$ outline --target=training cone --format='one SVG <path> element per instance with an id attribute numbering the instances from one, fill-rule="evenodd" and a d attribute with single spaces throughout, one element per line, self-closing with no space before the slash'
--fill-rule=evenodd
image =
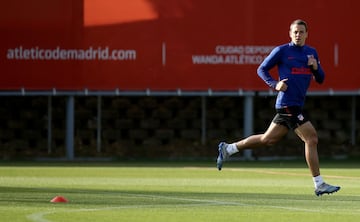
<path id="1" fill-rule="evenodd" d="M 57 196 L 53 198 L 50 202 L 55 203 L 65 203 L 69 201 L 65 198 L 66 197 L 61 196 Z"/>

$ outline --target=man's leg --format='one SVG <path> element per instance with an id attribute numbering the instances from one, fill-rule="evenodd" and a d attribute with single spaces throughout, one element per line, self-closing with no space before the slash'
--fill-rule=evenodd
<path id="1" fill-rule="evenodd" d="M 271 146 L 278 142 L 284 136 L 288 133 L 288 128 L 280 124 L 277 124 L 272 122 L 264 134 L 253 135 L 246 138 L 235 143 L 237 148 L 239 151 L 244 149 L 251 148 L 256 148 L 262 146 Z"/>
<path id="2" fill-rule="evenodd" d="M 269 146 L 273 145 L 280 140 L 283 136 L 287 134 L 288 128 L 282 125 L 272 122 L 267 130 L 264 134 L 253 135 L 246 138 L 235 143 L 229 144 L 222 142 L 219 145 L 219 154 L 217 160 L 217 168 L 221 171 L 223 162 L 231 155 L 244 149 L 250 148 L 254 148 L 262 146 Z"/>
<path id="3" fill-rule="evenodd" d="M 307 122 L 303 124 L 295 129 L 295 133 L 300 137 L 305 144 L 305 156 L 308 166 L 313 177 L 319 176 L 320 175 L 319 164 L 318 154 L 317 150 L 318 138 L 317 133 L 310 121 L 307 121 Z"/>
<path id="4" fill-rule="evenodd" d="M 308 166 L 313 177 L 315 188 L 315 194 L 318 196 L 326 193 L 329 194 L 336 192 L 341 188 L 338 186 L 333 186 L 328 184 L 324 182 L 320 174 L 318 153 L 317 150 L 318 138 L 317 133 L 310 121 L 308 121 L 295 129 L 295 133 L 304 141 L 305 145 L 305 156 Z"/>

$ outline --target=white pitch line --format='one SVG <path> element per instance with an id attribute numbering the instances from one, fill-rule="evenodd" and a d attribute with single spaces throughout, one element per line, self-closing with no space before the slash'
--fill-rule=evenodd
<path id="1" fill-rule="evenodd" d="M 220 201 L 219 203 L 206 203 L 198 204 L 200 203 L 186 204 L 154 204 L 148 205 L 150 204 L 142 205 L 127 205 L 115 207 L 94 208 L 84 209 L 64 210 L 52 211 L 48 211 L 40 212 L 28 215 L 27 218 L 32 221 L 37 222 L 53 222 L 50 220 L 48 220 L 44 218 L 46 216 L 52 214 L 64 212 L 70 213 L 68 212 L 85 212 L 106 211 L 110 210 L 127 209 L 142 209 L 146 208 L 163 207 L 172 207 L 177 206 L 181 207 L 200 206 L 206 206 L 219 205 Z M 158 196 L 155 198 L 159 198 Z M 185 199 L 180 199 L 183 200 Z"/>
<path id="2" fill-rule="evenodd" d="M 282 175 L 293 176 L 309 176 L 309 174 L 307 173 L 302 173 L 283 171 L 279 171 L 265 170 L 249 169 L 231 168 L 230 168 L 226 170 L 233 171 L 252 172 L 262 174 Z M 358 180 L 360 177 L 350 176 L 331 175 L 326 175 L 327 178 L 344 179 L 353 179 Z"/>
<path id="3" fill-rule="evenodd" d="M 51 222 L 48 220 L 44 219 L 44 215 L 45 216 L 49 214 L 56 213 L 56 211 L 49 211 L 47 212 L 39 212 L 32 214 L 28 215 L 27 218 L 28 219 L 35 222 Z"/>

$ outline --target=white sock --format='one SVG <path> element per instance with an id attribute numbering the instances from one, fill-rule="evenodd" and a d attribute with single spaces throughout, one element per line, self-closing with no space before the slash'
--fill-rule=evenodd
<path id="1" fill-rule="evenodd" d="M 226 151 L 230 154 L 228 155 L 232 155 L 240 151 L 238 150 L 235 143 L 231 143 L 233 144 L 229 144 L 226 149 Z"/>
<path id="2" fill-rule="evenodd" d="M 324 182 L 323 178 L 319 175 L 320 176 L 313 177 L 313 180 L 315 188 L 318 188 L 321 184 L 325 183 Z"/>

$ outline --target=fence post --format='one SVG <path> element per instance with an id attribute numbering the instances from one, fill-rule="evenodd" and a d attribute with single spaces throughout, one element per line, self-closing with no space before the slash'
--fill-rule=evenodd
<path id="1" fill-rule="evenodd" d="M 201 98 L 201 111 L 202 115 L 201 113 L 202 118 L 201 131 L 201 144 L 204 145 L 206 144 L 206 114 L 207 109 L 206 104 L 206 98 L 207 97 L 203 96 Z"/>
<path id="2" fill-rule="evenodd" d="M 66 156 L 67 160 L 73 160 L 74 158 L 74 113 L 74 96 L 68 96 L 66 104 Z"/>
<path id="3" fill-rule="evenodd" d="M 99 95 L 97 101 L 97 133 L 97 152 L 99 153 L 101 152 L 101 148 L 102 144 L 101 137 L 102 128 L 101 124 L 102 114 L 101 110 L 102 106 L 102 96 Z"/>
<path id="4" fill-rule="evenodd" d="M 355 146 L 356 144 L 356 112 L 357 114 L 356 105 L 356 96 L 352 96 L 352 103 L 351 126 L 351 145 Z"/>
<path id="5" fill-rule="evenodd" d="M 52 96 L 48 96 L 48 124 L 47 128 L 48 126 L 47 132 L 48 130 L 47 146 L 48 154 L 51 154 L 52 152 Z"/>
<path id="6" fill-rule="evenodd" d="M 253 95 L 246 95 L 244 98 L 244 137 L 247 137 L 253 134 Z M 247 160 L 251 160 L 253 159 L 252 154 L 252 150 L 250 149 L 246 149 L 243 151 L 244 157 Z"/>

